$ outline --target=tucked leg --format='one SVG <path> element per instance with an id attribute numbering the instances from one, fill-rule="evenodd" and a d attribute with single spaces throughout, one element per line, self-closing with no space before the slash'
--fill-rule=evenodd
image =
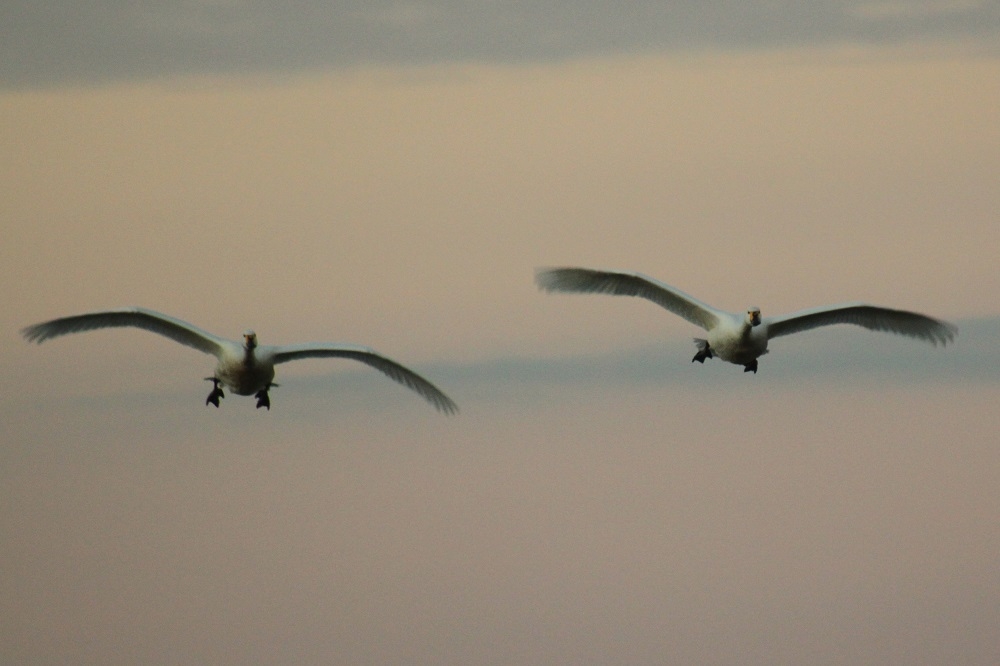
<path id="1" fill-rule="evenodd" d="M 756 359 L 745 365 L 744 372 L 751 372 L 751 371 L 755 374 L 757 373 L 758 363 Z"/>
<path id="2" fill-rule="evenodd" d="M 220 399 L 225 397 L 224 393 L 221 387 L 221 383 L 216 377 L 209 377 L 205 380 L 213 382 L 213 389 L 206 399 L 206 406 L 211 403 L 218 408 L 220 405 Z"/>
<path id="3" fill-rule="evenodd" d="M 266 407 L 269 412 L 270 406 L 270 402 L 269 397 L 268 388 L 260 389 L 255 395 L 257 401 L 256 408 Z"/>
<path id="4" fill-rule="evenodd" d="M 699 339 L 695 338 L 695 343 L 699 350 L 692 359 L 692 362 L 704 363 L 705 359 L 710 359 L 714 357 L 707 340 Z"/>

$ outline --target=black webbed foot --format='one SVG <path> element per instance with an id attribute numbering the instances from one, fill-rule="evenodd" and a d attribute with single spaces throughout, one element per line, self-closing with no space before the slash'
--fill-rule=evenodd
<path id="1" fill-rule="evenodd" d="M 206 405 L 211 404 L 218 408 L 220 405 L 220 399 L 224 398 L 225 395 L 221 387 L 221 383 L 216 377 L 204 378 L 208 381 L 212 381 L 214 387 L 212 391 L 206 399 Z"/>
<path id="2" fill-rule="evenodd" d="M 269 412 L 270 406 L 270 402 L 269 398 L 268 389 L 264 388 L 266 389 L 262 389 L 255 394 L 257 401 L 256 408 L 266 407 Z"/>
<path id="3" fill-rule="evenodd" d="M 705 363 L 703 362 L 707 359 L 715 358 L 707 341 L 700 339 L 695 339 L 695 342 L 699 350 L 692 359 L 693 362 Z"/>
<path id="4" fill-rule="evenodd" d="M 751 372 L 751 371 L 755 374 L 757 373 L 758 363 L 756 359 L 749 363 L 744 366 L 744 372 Z"/>

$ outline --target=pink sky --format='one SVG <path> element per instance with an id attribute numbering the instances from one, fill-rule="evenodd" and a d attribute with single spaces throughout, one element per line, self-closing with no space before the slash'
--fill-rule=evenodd
<path id="1" fill-rule="evenodd" d="M 859 378 L 776 379 L 783 367 L 809 362 L 810 336 L 773 349 L 754 378 L 722 365 L 690 366 L 692 348 L 663 359 L 664 385 L 631 384 L 624 375 L 578 382 L 527 382 L 503 371 L 505 359 L 549 359 L 687 342 L 691 326 L 649 304 L 626 299 L 540 295 L 531 280 L 535 266 L 563 264 L 641 270 L 729 310 L 757 303 L 766 314 L 854 299 L 925 312 L 960 323 L 1000 315 L 1000 61 L 953 52 L 831 49 L 737 56 L 623 57 L 518 67 L 454 66 L 371 69 L 283 78 L 206 78 L 0 92 L 5 241 L 0 245 L 2 363 L 10 378 L 0 417 L 4 445 L 0 498 L 2 593 L 0 654 L 17 663 L 663 663 L 995 663 L 1000 656 L 998 383 L 987 374 L 995 341 L 963 338 L 946 350 L 919 347 L 929 358 L 980 361 L 980 374 L 906 381 L 871 370 Z M 161 310 L 232 338 L 251 325 L 264 342 L 339 340 L 369 344 L 436 380 L 464 410 L 448 420 L 379 376 L 320 362 L 282 367 L 270 414 L 235 396 L 218 411 L 202 407 L 211 360 L 142 331 L 103 331 L 28 346 L 18 329 L 48 318 L 131 303 Z M 867 345 L 871 334 L 843 329 L 845 344 Z M 911 352 L 918 343 L 895 338 L 886 349 Z"/>

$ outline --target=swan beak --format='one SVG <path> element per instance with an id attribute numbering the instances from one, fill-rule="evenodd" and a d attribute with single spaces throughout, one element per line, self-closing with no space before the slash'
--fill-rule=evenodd
<path id="1" fill-rule="evenodd" d="M 760 311 L 752 311 L 748 313 L 750 316 L 750 321 L 752 326 L 756 326 L 760 325 L 761 321 Z"/>

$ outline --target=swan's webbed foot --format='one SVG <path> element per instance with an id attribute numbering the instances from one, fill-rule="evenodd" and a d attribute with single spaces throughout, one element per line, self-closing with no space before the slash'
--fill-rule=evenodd
<path id="1" fill-rule="evenodd" d="M 217 409 L 220 405 L 220 399 L 226 397 L 222 389 L 220 380 L 214 377 L 209 377 L 205 380 L 213 382 L 213 389 L 206 399 L 206 406 L 209 404 L 213 404 Z"/>
<path id="2" fill-rule="evenodd" d="M 756 359 L 755 359 L 744 366 L 744 372 L 751 372 L 751 371 L 755 374 L 757 373 L 758 363 Z"/>
<path id="3" fill-rule="evenodd" d="M 692 359 L 692 362 L 704 363 L 706 359 L 714 358 L 714 355 L 707 341 L 708 340 L 697 339 L 696 337 L 695 342 L 699 350 Z"/>
<path id="4" fill-rule="evenodd" d="M 269 411 L 270 407 L 270 403 L 268 391 L 268 388 L 265 388 L 258 391 L 255 395 L 257 401 L 256 408 L 266 407 Z"/>
<path id="5" fill-rule="evenodd" d="M 702 350 L 696 353 L 692 359 L 692 363 L 696 361 L 703 364 L 705 360 L 713 358 L 713 355 L 710 350 L 706 349 L 707 350 Z"/>

